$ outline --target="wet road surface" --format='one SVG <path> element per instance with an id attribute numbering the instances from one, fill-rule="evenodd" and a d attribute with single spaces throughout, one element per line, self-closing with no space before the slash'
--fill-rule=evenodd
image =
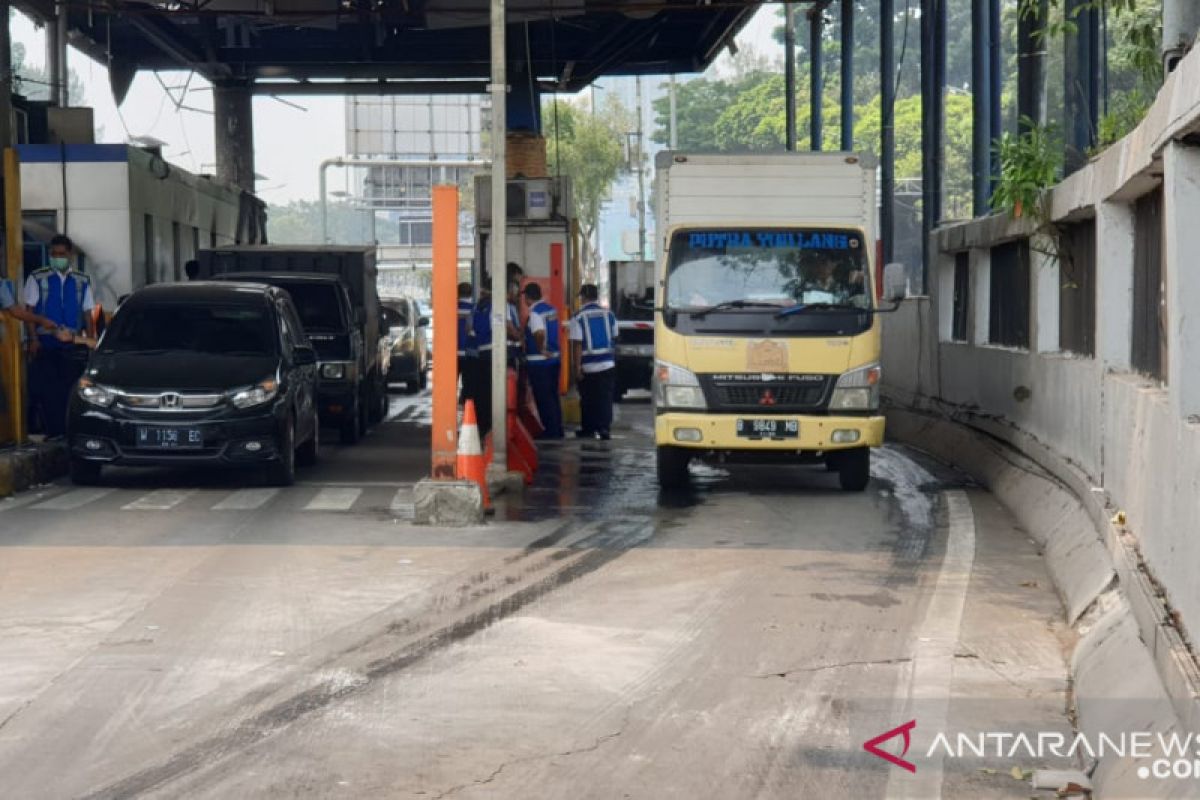
<path id="1" fill-rule="evenodd" d="M 612 442 L 562 442 L 543 446 L 538 480 L 520 500 L 500 500 L 495 520 L 479 529 L 439 530 L 410 526 L 411 486 L 427 468 L 428 399 L 395 397 L 390 421 L 353 449 L 324 445 L 321 463 L 286 491 L 249 486 L 245 474 L 116 470 L 98 490 L 56 485 L 0 504 L 0 797 L 722 797 L 1030 797 L 1029 785 L 1009 773 L 1048 765 L 1019 760 L 925 758 L 934 730 L 1068 730 L 1063 613 L 1035 547 L 990 495 L 915 453 L 889 448 L 878 453 L 867 492 L 847 495 L 823 468 L 693 468 L 693 490 L 661 495 L 654 481 L 648 404 L 625 403 Z M 910 774 L 862 750 L 863 741 L 915 718 Z"/>

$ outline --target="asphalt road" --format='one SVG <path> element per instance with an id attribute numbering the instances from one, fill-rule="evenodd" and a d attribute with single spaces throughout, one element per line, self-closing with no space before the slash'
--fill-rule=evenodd
<path id="1" fill-rule="evenodd" d="M 1037 548 L 988 493 L 913 453 L 889 447 L 875 457 L 872 486 L 862 494 L 840 493 L 835 476 L 819 468 L 694 468 L 694 490 L 662 496 L 654 486 L 648 405 L 625 404 L 612 441 L 546 445 L 537 482 L 520 501 L 501 502 L 493 522 L 479 529 L 439 530 L 411 526 L 411 487 L 426 467 L 428 399 L 395 397 L 391 420 L 354 448 L 323 445 L 322 462 L 286 491 L 253 487 L 243 474 L 132 470 L 115 472 L 97 490 L 55 485 L 0 503 L 0 798 L 136 797 L 711 798 L 1031 797 L 1023 771 L 1049 765 L 1023 757 L 930 758 L 927 749 L 937 731 L 1070 731 L 1065 662 L 1069 633 Z M 911 773 L 864 751 L 863 742 L 912 719 Z M 901 756 L 899 737 L 880 747 Z"/>

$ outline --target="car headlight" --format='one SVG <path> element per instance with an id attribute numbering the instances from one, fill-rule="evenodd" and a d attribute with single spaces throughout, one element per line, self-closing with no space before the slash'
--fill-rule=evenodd
<path id="1" fill-rule="evenodd" d="M 878 363 L 874 363 L 845 373 L 839 377 L 831 396 L 829 408 L 833 411 L 842 410 L 876 410 L 879 405 L 880 386 L 882 370 Z"/>
<path id="2" fill-rule="evenodd" d="M 682 408 L 705 409 L 706 405 L 702 389 L 695 374 L 679 366 L 662 361 L 656 361 L 654 375 L 654 394 L 657 404 L 666 408 Z"/>
<path id="3" fill-rule="evenodd" d="M 269 402 L 277 396 L 279 388 L 279 381 L 274 378 L 267 378 L 253 386 L 237 389 L 228 393 L 229 400 L 236 408 L 243 409 L 249 408 Z"/>
<path id="4" fill-rule="evenodd" d="M 321 370 L 320 374 L 323 379 L 340 380 L 345 377 L 346 371 L 344 363 L 326 363 L 321 365 Z"/>
<path id="5" fill-rule="evenodd" d="M 79 379 L 77 391 L 80 397 L 85 401 L 93 405 L 106 408 L 112 405 L 116 398 L 116 393 L 108 388 L 96 383 L 88 378 L 84 377 Z"/>

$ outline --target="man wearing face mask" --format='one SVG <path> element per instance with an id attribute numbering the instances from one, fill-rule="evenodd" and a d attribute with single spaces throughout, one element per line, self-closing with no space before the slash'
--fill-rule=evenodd
<path id="1" fill-rule="evenodd" d="M 50 242 L 50 265 L 30 273 L 24 288 L 24 302 L 32 312 L 50 320 L 62 330 L 77 334 L 86 329 L 88 338 L 95 338 L 95 326 L 91 312 L 94 306 L 94 299 L 88 275 L 70 268 L 73 246 L 70 238 L 57 234 Z M 64 342 L 54 334 L 39 334 L 29 330 L 30 352 L 33 357 L 29 373 L 30 395 L 42 416 L 46 437 L 57 437 L 64 433 L 69 394 L 82 372 L 85 362 L 75 354 L 73 344 Z"/>

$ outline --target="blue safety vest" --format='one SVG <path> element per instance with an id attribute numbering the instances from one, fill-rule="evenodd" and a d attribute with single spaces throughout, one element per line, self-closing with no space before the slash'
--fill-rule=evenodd
<path id="1" fill-rule="evenodd" d="M 525 346 L 528 362 L 551 365 L 558 365 L 560 356 L 559 343 L 559 325 L 555 307 L 543 300 L 535 304 L 530 310 L 530 320 L 535 315 L 541 318 L 545 324 L 545 354 L 540 353 L 531 326 L 527 323 L 525 329 Z"/>
<path id="2" fill-rule="evenodd" d="M 474 303 L 469 299 L 459 299 L 457 310 L 457 336 L 458 356 L 472 356 L 476 355 L 472 321 L 472 316 L 474 309 Z"/>
<path id="3" fill-rule="evenodd" d="M 612 313 L 593 302 L 582 307 L 577 317 L 582 336 L 582 363 L 586 365 L 614 361 L 614 342 L 616 327 L 616 319 Z"/>
<path id="4" fill-rule="evenodd" d="M 490 315 L 491 311 L 491 299 L 481 301 L 474 307 L 471 318 L 471 328 L 476 349 L 479 352 L 490 352 L 492 348 L 492 335 Z"/>
<path id="5" fill-rule="evenodd" d="M 76 332 L 82 330 L 83 312 L 84 302 L 90 282 L 85 274 L 71 269 L 61 275 L 53 269 L 47 267 L 34 271 L 31 276 L 37 281 L 39 292 L 39 299 L 34 312 L 47 318 L 58 325 Z M 54 334 L 41 334 L 39 338 L 44 347 L 69 347 L 57 339 Z"/>

